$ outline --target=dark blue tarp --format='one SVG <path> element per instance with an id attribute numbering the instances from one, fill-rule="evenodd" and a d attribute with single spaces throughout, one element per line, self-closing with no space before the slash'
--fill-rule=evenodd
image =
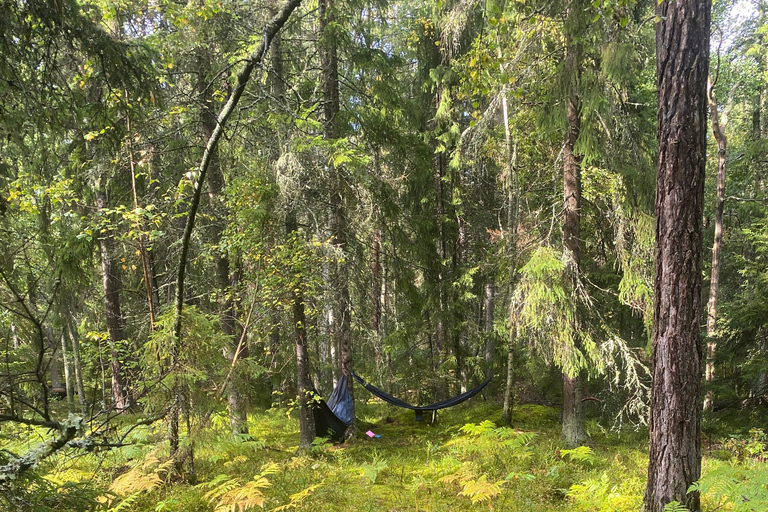
<path id="1" fill-rule="evenodd" d="M 328 401 L 320 399 L 313 405 L 313 413 L 315 424 L 316 435 L 319 437 L 327 437 L 339 442 L 343 442 L 345 433 L 348 426 L 353 422 L 354 403 L 348 389 L 346 376 L 342 375 Z"/>
<path id="2" fill-rule="evenodd" d="M 348 388 L 346 376 L 342 374 L 333 392 L 327 401 L 328 408 L 335 414 L 335 416 L 347 426 L 351 424 L 353 420 L 354 410 L 354 402 Z"/>
<path id="3" fill-rule="evenodd" d="M 312 409 L 315 422 L 316 437 L 329 438 L 337 442 L 343 442 L 345 433 L 347 429 L 347 425 L 340 421 L 328 407 L 325 401 L 321 399 L 313 405 Z"/>

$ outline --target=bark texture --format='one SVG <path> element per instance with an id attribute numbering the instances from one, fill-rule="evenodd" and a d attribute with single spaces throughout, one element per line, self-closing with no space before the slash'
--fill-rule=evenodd
<path id="1" fill-rule="evenodd" d="M 310 363 L 307 338 L 305 304 L 303 294 L 300 286 L 294 284 L 292 294 L 292 319 L 297 362 L 297 384 L 298 390 L 300 441 L 299 446 L 300 450 L 308 449 L 315 438 L 315 427 L 313 414 L 311 408 L 311 399 L 312 381 L 310 375 Z M 286 233 L 289 238 L 297 236 L 298 227 L 294 211 L 289 211 L 286 216 Z"/>
<path id="2" fill-rule="evenodd" d="M 707 78 L 708 74 L 711 4 L 709 0 L 675 0 L 657 4 L 656 50 L 658 97 L 658 151 L 656 205 L 656 233 L 654 321 L 652 354 L 653 380 L 651 395 L 649 464 L 647 485 L 644 496 L 644 512 L 662 512 L 667 504 L 674 500 L 694 511 L 700 510 L 699 493 L 687 493 L 688 488 L 701 475 L 700 417 L 701 343 L 700 324 L 702 280 L 702 214 L 706 156 Z"/>
<path id="3" fill-rule="evenodd" d="M 110 355 L 113 407 L 118 412 L 124 411 L 128 405 L 121 360 L 115 345 L 125 340 L 122 319 L 120 296 L 120 290 L 122 286 L 121 277 L 119 271 L 119 265 L 113 254 L 114 239 L 109 229 L 103 229 L 100 234 L 99 241 L 105 300 L 105 312 L 107 328 L 110 338 Z M 97 207 L 100 212 L 104 212 L 108 206 L 106 193 L 101 186 L 97 194 Z"/>
<path id="4" fill-rule="evenodd" d="M 336 263 L 333 279 L 338 310 L 337 344 L 339 348 L 340 372 L 346 376 L 349 392 L 353 394 L 352 361 L 352 350 L 350 304 L 348 273 L 345 263 L 348 259 L 346 206 L 343 189 L 344 181 L 340 175 L 341 169 L 332 167 L 331 222 L 333 241 L 339 259 Z M 321 77 L 323 92 L 323 117 L 324 137 L 329 140 L 339 139 L 339 130 L 337 117 L 340 110 L 337 44 L 333 25 L 335 21 L 335 9 L 333 0 L 320 0 L 318 13 L 321 38 Z M 354 426 L 346 431 L 354 434 Z"/>
<path id="5" fill-rule="evenodd" d="M 581 174 L 581 156 L 575 152 L 575 146 L 580 134 L 581 126 L 580 100 L 576 88 L 580 73 L 580 45 L 576 41 L 575 32 L 578 26 L 578 6 L 574 5 L 575 0 L 568 1 L 566 30 L 565 78 L 569 84 L 566 111 L 568 126 L 563 147 L 564 204 L 563 243 L 568 263 L 567 274 L 574 295 L 577 284 L 581 256 L 580 238 Z M 581 398 L 581 380 L 578 374 L 571 374 L 572 370 L 565 370 L 563 374 L 563 386 L 562 435 L 567 445 L 574 447 L 588 443 L 590 438 L 584 427 L 584 410 Z M 574 330 L 575 350 L 581 349 L 578 339 L 578 315 L 576 315 L 576 325 L 566 327 Z"/>

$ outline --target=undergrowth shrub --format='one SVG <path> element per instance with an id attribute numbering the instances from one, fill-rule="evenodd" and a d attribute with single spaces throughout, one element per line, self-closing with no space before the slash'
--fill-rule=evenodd
<path id="1" fill-rule="evenodd" d="M 603 471 L 598 477 L 590 477 L 578 484 L 571 486 L 566 495 L 573 506 L 572 510 L 576 511 L 593 512 L 633 512 L 641 509 L 642 495 L 636 492 L 628 492 L 608 476 L 607 472 Z"/>
<path id="2" fill-rule="evenodd" d="M 733 456 L 726 458 L 719 454 L 708 461 L 702 478 L 689 487 L 688 492 L 699 491 L 702 497 L 702 504 L 714 510 L 724 509 L 734 512 L 765 512 L 768 508 L 768 438 L 762 429 L 751 429 L 747 437 L 732 436 L 724 445 Z M 688 511 L 683 506 L 675 503 L 670 505 L 664 512 L 677 512 Z"/>
<path id="3" fill-rule="evenodd" d="M 725 508 L 734 512 L 763 512 L 768 510 L 768 465 L 764 462 L 750 467 L 730 465 L 723 465 L 707 473 L 697 482 L 690 487 L 689 491 L 698 491 L 710 501 L 714 503 L 718 509 Z"/>
<path id="4" fill-rule="evenodd" d="M 267 476 L 277 473 L 280 468 L 276 463 L 268 463 L 259 474 L 255 475 L 251 480 L 244 482 L 240 477 L 232 477 L 226 474 L 220 474 L 210 481 L 199 485 L 198 488 L 210 489 L 204 496 L 214 507 L 214 512 L 244 512 L 256 507 L 263 507 L 267 499 L 262 491 L 271 485 Z"/>
<path id="5" fill-rule="evenodd" d="M 173 460 L 169 459 L 163 462 L 151 453 L 142 459 L 135 462 L 126 472 L 115 478 L 109 488 L 109 492 L 98 499 L 107 506 L 110 512 L 130 511 L 134 509 L 136 503 L 144 493 L 151 493 L 163 486 L 172 472 Z"/>

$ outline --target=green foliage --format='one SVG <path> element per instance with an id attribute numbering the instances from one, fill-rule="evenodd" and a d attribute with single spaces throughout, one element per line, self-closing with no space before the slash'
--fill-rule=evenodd
<path id="1" fill-rule="evenodd" d="M 256 507 L 263 507 L 266 502 L 263 490 L 271 485 L 267 477 L 276 473 L 280 469 L 277 464 L 269 463 L 251 480 L 245 482 L 240 478 L 223 474 L 219 475 L 210 481 L 199 485 L 201 489 L 210 489 L 204 496 L 214 507 L 214 512 L 244 512 Z"/>
<path id="2" fill-rule="evenodd" d="M 577 327 L 576 312 L 583 297 L 578 292 L 570 293 L 571 288 L 566 285 L 566 271 L 568 262 L 562 253 L 544 245 L 535 250 L 520 272 L 521 276 L 515 291 L 515 302 L 517 306 L 523 334 L 529 334 L 535 342 L 534 347 L 566 372 L 573 375 L 599 361 L 596 344 L 588 330 L 582 330 Z"/>
<path id="3" fill-rule="evenodd" d="M 742 467 L 726 464 L 706 473 L 701 479 L 690 487 L 688 491 L 692 492 L 696 491 L 701 493 L 702 498 L 714 503 L 719 507 L 727 505 L 729 509 L 738 512 L 754 512 L 765 510 L 768 505 L 768 465 L 764 462 L 752 466 Z"/>
<path id="4" fill-rule="evenodd" d="M 567 493 L 567 497 L 574 503 L 574 510 L 581 511 L 619 512 L 631 512 L 641 509 L 642 495 L 623 492 L 619 484 L 611 480 L 606 472 L 602 472 L 599 476 L 586 479 L 580 483 L 572 485 Z"/>
<path id="5" fill-rule="evenodd" d="M 293 509 L 298 509 L 307 498 L 320 487 L 324 484 L 321 483 L 312 485 L 290 496 L 287 504 L 273 508 L 271 512 L 282 512 Z"/>
<path id="6" fill-rule="evenodd" d="M 714 468 L 704 472 L 702 478 L 688 489 L 688 492 L 700 492 L 703 501 L 738 512 L 754 512 L 768 508 L 768 463 L 766 463 L 766 435 L 762 429 L 751 429 L 747 438 L 733 447 L 741 456 L 741 461 L 732 458 L 724 462 L 714 464 Z"/>
<path id="7" fill-rule="evenodd" d="M 361 470 L 363 475 L 369 480 L 371 484 L 375 484 L 378 476 L 381 472 L 387 469 L 388 465 L 387 461 L 374 453 L 373 459 L 370 463 L 364 462 L 361 466 Z"/>
<path id="8" fill-rule="evenodd" d="M 332 442 L 331 442 L 330 438 L 322 437 L 315 437 L 312 442 L 310 449 L 311 453 L 321 453 L 326 452 L 329 448 L 333 446 Z"/>
<path id="9" fill-rule="evenodd" d="M 573 449 L 560 450 L 560 456 L 563 458 L 568 458 L 572 461 L 579 462 L 593 467 L 598 460 L 599 460 L 590 447 L 584 446 L 580 446 Z"/>
<path id="10" fill-rule="evenodd" d="M 664 511 L 665 512 L 689 512 L 689 510 L 684 506 L 678 502 L 676 501 L 672 501 L 665 506 Z"/>

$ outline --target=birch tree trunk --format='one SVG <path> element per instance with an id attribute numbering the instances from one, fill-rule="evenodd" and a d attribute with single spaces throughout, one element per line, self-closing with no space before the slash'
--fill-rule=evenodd
<path id="1" fill-rule="evenodd" d="M 87 410 L 86 401 L 86 395 L 82 372 L 82 367 L 79 348 L 79 337 L 76 336 L 75 331 L 70 323 L 67 327 L 69 336 L 72 343 L 72 359 L 75 382 L 77 387 L 78 397 L 78 402 L 80 406 L 83 417 L 86 417 Z"/>

